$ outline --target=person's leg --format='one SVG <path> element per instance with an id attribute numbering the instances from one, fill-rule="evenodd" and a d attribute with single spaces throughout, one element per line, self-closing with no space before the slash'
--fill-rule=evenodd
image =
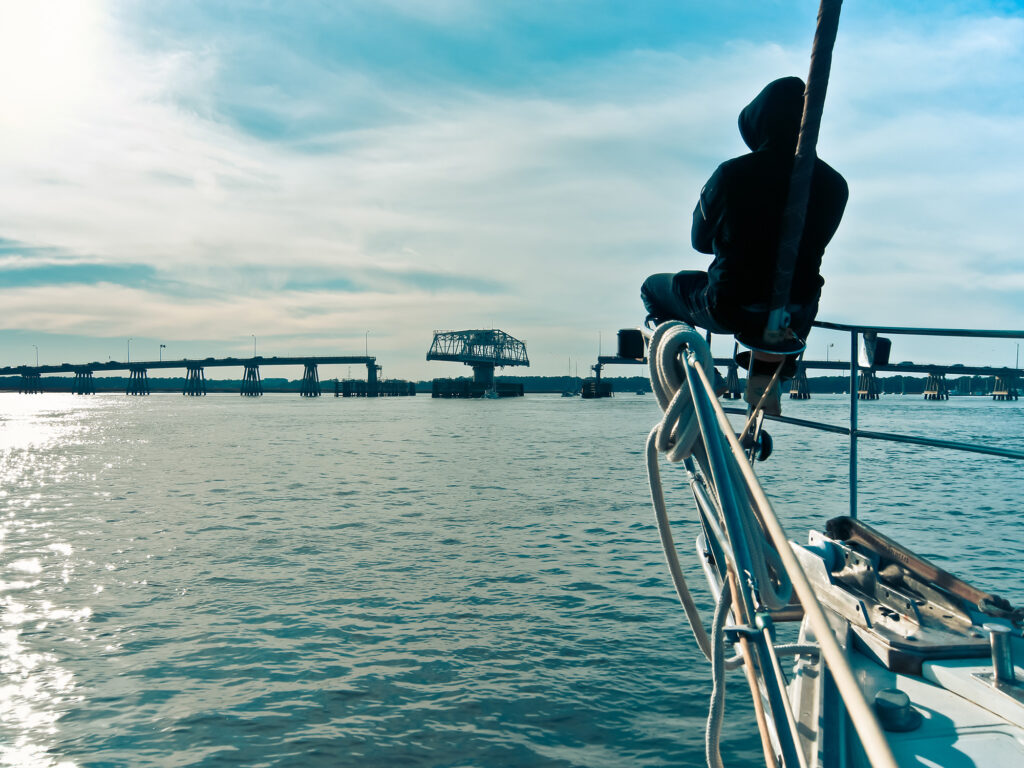
<path id="1" fill-rule="evenodd" d="M 675 274 L 667 273 L 655 274 L 648 278 L 641 287 L 641 297 L 648 312 L 648 318 L 660 323 L 669 320 L 679 320 L 694 326 L 705 328 L 713 333 L 730 333 L 715 321 L 708 308 L 706 295 L 708 280 L 706 271 L 681 271 Z"/>
<path id="2" fill-rule="evenodd" d="M 648 313 L 648 320 L 653 320 L 656 324 L 667 320 L 676 319 L 689 322 L 686 307 L 683 306 L 675 292 L 672 273 L 658 273 L 647 278 L 641 286 L 641 298 Z"/>
<path id="3" fill-rule="evenodd" d="M 646 280 L 641 289 L 641 296 L 648 313 L 648 320 L 654 319 L 658 323 L 668 320 L 680 320 L 692 326 L 705 328 L 713 333 L 729 333 L 715 322 L 707 306 L 706 292 L 708 279 L 705 271 L 683 271 L 675 274 L 664 273 L 653 275 Z M 727 391 L 727 383 L 718 371 L 714 368 L 714 391 L 719 397 Z"/>
<path id="4" fill-rule="evenodd" d="M 790 307 L 791 315 L 790 326 L 797 335 L 806 342 L 819 308 L 819 296 L 815 296 L 813 300 L 807 303 Z"/>
<path id="5" fill-rule="evenodd" d="M 701 327 L 714 334 L 722 334 L 731 335 L 736 331 L 722 325 L 715 317 L 711 310 L 708 297 L 708 276 L 706 272 L 700 271 L 680 271 L 674 277 L 674 288 L 682 303 L 686 308 L 690 324 Z"/>

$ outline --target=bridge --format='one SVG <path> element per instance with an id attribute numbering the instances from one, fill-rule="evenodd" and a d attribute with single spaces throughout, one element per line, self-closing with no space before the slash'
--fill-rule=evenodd
<path id="1" fill-rule="evenodd" d="M 116 361 L 34 366 L 11 366 L 0 368 L 0 376 L 18 375 L 22 377 L 21 393 L 36 393 L 42 391 L 41 374 L 68 373 L 74 374 L 72 393 L 91 394 L 95 392 L 94 373 L 98 371 L 129 371 L 129 379 L 126 395 L 150 395 L 148 370 L 183 369 L 187 371 L 183 395 L 200 396 L 207 393 L 205 368 L 240 367 L 244 369 L 241 392 L 242 396 L 259 396 L 263 394 L 260 366 L 304 366 L 304 373 L 299 394 L 305 397 L 320 397 L 319 365 L 364 365 L 367 371 L 365 387 L 359 387 L 359 393 L 369 397 L 377 397 L 382 391 L 378 374 L 381 369 L 373 356 L 330 356 L 270 357 L 256 356 L 247 358 L 236 357 L 128 362 Z"/>
<path id="2" fill-rule="evenodd" d="M 427 361 L 441 361 L 460 362 L 472 367 L 474 374 L 472 386 L 465 388 L 453 388 L 439 385 L 442 380 L 435 380 L 434 397 L 482 397 L 487 392 L 493 392 L 501 396 L 522 395 L 522 388 L 518 387 L 515 392 L 508 388 L 496 387 L 494 379 L 495 366 L 530 366 L 525 344 L 499 329 L 485 330 L 435 331 L 430 349 L 426 357 Z"/>
<path id="3" fill-rule="evenodd" d="M 1011 367 L 969 366 L 958 364 L 922 364 L 905 362 L 901 363 L 858 367 L 861 372 L 859 391 L 864 399 L 877 399 L 877 386 L 874 382 L 874 373 L 885 372 L 905 374 L 922 373 L 927 375 L 926 394 L 927 399 L 948 399 L 949 389 L 945 382 L 945 375 L 993 377 L 996 381 L 993 399 L 1017 400 L 1020 371 Z M 794 399 L 808 399 L 809 393 L 806 389 L 806 371 L 811 369 L 849 372 L 851 363 L 839 361 L 800 360 L 791 395 Z M 738 366 L 734 358 L 718 357 L 713 360 L 715 366 L 726 368 L 728 372 L 727 382 L 728 390 L 727 396 L 739 397 Z M 608 365 L 647 365 L 647 359 L 615 356 L 599 356 L 596 364 L 592 366 L 599 388 L 602 368 Z"/>

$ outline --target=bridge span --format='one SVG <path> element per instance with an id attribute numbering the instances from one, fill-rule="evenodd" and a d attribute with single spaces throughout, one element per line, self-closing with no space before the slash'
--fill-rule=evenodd
<path id="1" fill-rule="evenodd" d="M 959 364 L 935 364 L 904 362 L 896 364 L 878 364 L 871 366 L 857 366 L 860 377 L 858 388 L 860 399 L 878 399 L 879 389 L 874 374 L 881 372 L 905 374 L 914 373 L 927 374 L 925 398 L 931 400 L 947 400 L 950 390 L 945 375 L 990 377 L 995 380 L 991 396 L 997 400 L 1017 400 L 1019 395 L 1020 370 L 1009 367 L 983 366 L 970 366 Z M 840 361 L 806 360 L 800 359 L 789 397 L 796 399 L 806 399 L 810 397 L 806 376 L 806 370 L 850 371 L 851 363 Z M 713 359 L 714 366 L 727 369 L 727 398 L 739 398 L 738 364 L 734 358 L 719 357 Z M 597 387 L 601 389 L 601 376 L 603 368 L 608 365 L 647 365 L 647 358 L 637 358 L 601 355 L 591 368 L 595 373 Z M 611 388 L 605 387 L 609 395 Z"/>
<path id="2" fill-rule="evenodd" d="M 380 380 L 378 375 L 381 369 L 374 356 L 318 356 L 270 357 L 258 356 L 243 358 L 236 357 L 125 362 L 116 361 L 34 366 L 27 365 L 0 367 L 0 376 L 21 375 L 22 381 L 21 392 L 32 393 L 41 392 L 41 374 L 74 373 L 72 391 L 76 394 L 91 394 L 95 392 L 94 373 L 98 371 L 129 371 L 129 378 L 126 395 L 148 395 L 150 391 L 148 376 L 149 370 L 183 369 L 187 372 L 183 395 L 200 396 L 207 393 L 205 368 L 240 367 L 244 370 L 241 392 L 242 396 L 259 396 L 264 393 L 259 369 L 263 366 L 304 366 L 304 372 L 300 392 L 303 397 L 320 397 L 319 365 L 361 365 L 366 367 L 367 375 L 365 385 L 356 388 L 361 396 L 376 397 L 381 394 L 408 394 L 411 388 L 394 386 Z"/>

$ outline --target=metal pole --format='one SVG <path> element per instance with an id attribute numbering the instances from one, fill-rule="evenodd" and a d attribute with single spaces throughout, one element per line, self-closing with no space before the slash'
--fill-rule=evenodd
<path id="1" fill-rule="evenodd" d="M 805 101 L 789 188 L 782 218 L 778 255 L 769 309 L 769 316 L 764 335 L 766 341 L 782 342 L 789 324 L 787 308 L 791 292 L 792 281 L 805 221 L 812 177 L 816 161 L 816 147 L 830 71 L 833 48 L 837 33 L 842 0 L 821 0 L 813 44 L 809 71 L 805 91 Z"/>
<path id="2" fill-rule="evenodd" d="M 368 357 L 368 336 L 370 331 L 366 330 L 364 338 L 364 356 Z"/>
<path id="3" fill-rule="evenodd" d="M 158 354 L 159 352 L 159 361 L 163 362 L 162 361 L 162 351 L 165 347 L 166 349 L 166 344 L 160 344 Z"/>
<path id="4" fill-rule="evenodd" d="M 739 515 L 740 498 L 746 503 L 745 490 L 738 486 L 737 480 L 728 463 L 726 448 L 722 444 L 722 433 L 713 426 L 716 419 L 713 408 L 704 393 L 697 393 L 698 379 L 692 351 L 682 366 L 691 392 L 711 471 L 713 484 L 718 494 L 723 519 L 734 555 L 737 614 L 746 622 L 753 621 L 757 613 L 752 592 L 756 587 L 752 557 Z M 802 766 L 793 729 L 795 724 L 786 709 L 783 689 L 766 683 L 764 690 L 775 724 L 784 766 Z M 744 636 L 765 677 L 773 666 L 765 635 L 760 632 Z"/>
<path id="5" fill-rule="evenodd" d="M 253 356 L 255 359 L 256 355 L 256 336 L 255 334 L 251 334 L 253 341 Z"/>
<path id="6" fill-rule="evenodd" d="M 37 369 L 39 365 L 39 353 L 38 346 L 34 344 L 32 345 L 35 349 L 35 353 L 36 365 Z"/>
<path id="7" fill-rule="evenodd" d="M 125 361 L 130 363 L 130 345 L 132 340 L 130 336 L 127 340 L 127 361 Z"/>
<path id="8" fill-rule="evenodd" d="M 850 358 L 850 437 L 849 460 L 849 516 L 855 520 L 857 516 L 857 408 L 858 400 L 857 389 L 858 367 L 858 341 L 859 333 L 855 331 L 851 333 Z"/>

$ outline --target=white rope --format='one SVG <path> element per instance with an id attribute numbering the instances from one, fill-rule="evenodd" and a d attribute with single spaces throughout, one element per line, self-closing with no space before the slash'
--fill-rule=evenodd
<path id="1" fill-rule="evenodd" d="M 708 768 L 723 768 L 720 750 L 720 738 L 725 709 L 725 673 L 727 665 L 724 655 L 724 628 L 731 601 L 731 586 L 727 578 L 723 584 L 721 593 L 714 614 L 712 626 L 712 690 L 706 729 L 705 748 Z"/>
<path id="2" fill-rule="evenodd" d="M 708 381 L 713 375 L 713 359 L 705 339 L 690 326 L 677 321 L 660 324 L 651 338 L 648 355 L 652 389 L 663 412 L 662 421 L 651 431 L 647 446 L 647 467 L 653 502 L 665 555 L 674 584 L 702 651 L 710 658 L 710 644 L 696 608 L 692 603 L 671 539 L 657 459 L 657 452 L 664 453 L 668 461 L 678 463 L 691 456 L 700 434 L 695 405 L 682 368 L 681 356 L 687 351 L 694 354 Z M 767 608 L 775 610 L 787 606 L 791 595 L 791 588 L 777 554 L 761 534 L 760 526 L 749 505 L 742 504 L 739 511 L 744 517 L 743 526 L 762 600 Z M 716 478 L 720 483 L 733 479 Z"/>
<path id="3" fill-rule="evenodd" d="M 681 567 L 671 531 L 658 465 L 658 451 L 656 446 L 659 427 L 655 427 L 649 435 L 646 446 L 648 476 L 659 535 L 666 561 L 675 590 L 687 616 L 690 626 L 700 650 L 710 660 L 712 656 L 711 644 L 698 609 L 690 591 Z"/>
<path id="4" fill-rule="evenodd" d="M 705 628 L 698 608 L 684 576 L 672 535 L 660 474 L 658 454 L 663 452 L 670 462 L 680 462 L 690 457 L 700 437 L 700 429 L 694 402 L 682 368 L 681 357 L 687 350 L 695 356 L 707 380 L 712 376 L 713 360 L 706 342 L 693 328 L 677 321 L 660 325 L 651 339 L 648 355 L 652 388 L 663 412 L 662 420 L 651 430 L 646 443 L 646 461 L 652 501 L 663 551 L 674 587 L 699 647 L 712 664 L 712 693 L 706 732 L 706 755 L 709 768 L 721 768 L 720 738 L 724 712 L 725 671 L 744 664 L 741 654 L 726 660 L 724 630 L 731 602 L 731 589 L 728 579 L 724 580 L 714 615 L 710 639 Z M 745 514 L 745 533 L 754 563 L 762 600 L 770 607 L 781 607 L 789 601 L 789 591 L 777 555 L 767 547 L 760 533 L 760 527 L 748 505 L 740 505 Z M 768 570 L 769 559 L 782 584 L 778 592 Z M 710 494 L 717 508 L 717 494 Z M 723 482 L 734 482 L 733 478 L 722 478 Z M 729 549 L 729 542 L 722 542 L 724 548 Z"/>
<path id="5" fill-rule="evenodd" d="M 677 320 L 657 326 L 650 343 L 648 357 L 652 389 L 663 412 L 662 420 L 656 429 L 658 451 L 665 453 L 668 460 L 675 463 L 689 457 L 700 434 L 695 407 L 680 364 L 680 355 L 687 347 L 695 352 L 705 372 L 710 378 L 713 374 L 713 359 L 704 338 L 691 327 Z"/>
<path id="6" fill-rule="evenodd" d="M 720 738 L 725 709 L 725 671 L 739 667 L 743 662 L 742 656 L 738 655 L 729 659 L 725 658 L 725 644 L 724 631 L 726 621 L 732 601 L 731 584 L 725 579 L 714 614 L 711 633 L 712 649 L 712 690 L 706 729 L 705 747 L 707 764 L 711 768 L 723 768 L 720 751 Z M 817 645 L 806 643 L 775 644 L 774 648 L 776 655 L 819 655 L 819 649 Z"/>

